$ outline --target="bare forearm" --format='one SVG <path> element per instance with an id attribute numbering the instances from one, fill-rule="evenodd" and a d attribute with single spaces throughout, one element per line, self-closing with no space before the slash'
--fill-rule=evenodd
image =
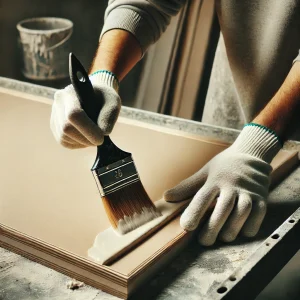
<path id="1" fill-rule="evenodd" d="M 141 48 L 138 42 L 134 36 L 130 33 L 124 30 L 115 29 L 109 31 L 104 34 L 100 42 L 90 70 L 90 74 L 98 70 L 107 70 L 113 72 L 118 78 L 121 81 L 126 75 L 134 66 L 141 58 L 142 54 Z"/>
<path id="2" fill-rule="evenodd" d="M 267 105 L 261 112 L 253 121 L 254 122 L 265 126 L 275 131 L 283 141 L 289 137 L 289 133 L 293 126 L 297 118 L 299 118 L 300 106 L 300 62 L 296 62 L 292 67 L 287 77 L 282 85 L 278 91 L 275 95 Z"/>
<path id="3" fill-rule="evenodd" d="M 151 44 L 155 43 L 166 29 L 170 22 L 171 18 L 177 14 L 186 2 L 186 0 L 172 0 L 168 1 L 162 0 L 158 1 L 138 0 L 115 0 L 109 2 L 108 6 L 105 13 L 105 21 L 102 30 L 100 43 L 90 70 L 90 73 L 103 69 L 113 72 L 118 78 L 121 81 L 126 75 L 141 58 Z"/>

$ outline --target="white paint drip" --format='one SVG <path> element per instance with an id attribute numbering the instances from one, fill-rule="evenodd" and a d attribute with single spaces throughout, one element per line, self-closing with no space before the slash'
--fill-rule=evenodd
<path id="1" fill-rule="evenodd" d="M 143 207 L 141 213 L 136 213 L 135 212 L 133 216 L 124 216 L 124 218 L 119 220 L 117 228 L 117 231 L 122 234 L 125 234 L 156 218 L 161 216 L 161 213 L 154 208 L 152 207 Z"/>
<path id="2" fill-rule="evenodd" d="M 160 224 L 170 218 L 174 213 L 176 211 L 180 212 L 187 204 L 190 200 L 182 201 L 184 202 L 171 203 L 167 202 L 163 199 L 159 199 L 161 200 L 155 201 L 156 211 L 162 215 L 144 224 L 132 231 L 122 235 L 114 229 L 110 227 L 105 230 L 100 232 L 96 237 L 93 245 L 88 251 L 88 256 L 99 263 L 104 264 L 112 258 L 118 256 L 121 252 L 122 254 L 125 248 L 128 251 L 134 243 L 136 241 L 147 235 L 147 233 L 155 228 L 160 227 Z"/>

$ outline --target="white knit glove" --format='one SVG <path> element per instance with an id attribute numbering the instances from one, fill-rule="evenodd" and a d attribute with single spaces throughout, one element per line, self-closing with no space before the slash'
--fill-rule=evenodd
<path id="1" fill-rule="evenodd" d="M 118 81 L 115 75 L 109 71 L 101 70 L 91 75 L 90 78 L 96 96 L 96 100 L 101 102 L 102 108 L 99 115 L 97 125 L 90 119 L 88 117 L 81 107 L 75 91 L 72 85 L 69 85 L 65 88 L 56 92 L 54 96 L 54 101 L 52 109 L 50 124 L 51 129 L 56 140 L 62 145 L 72 149 L 88 147 L 102 144 L 104 135 L 110 134 L 117 119 L 121 108 L 121 100 L 118 93 Z"/>
<path id="2" fill-rule="evenodd" d="M 201 219 L 213 201 L 218 200 L 210 217 L 200 230 L 199 240 L 200 244 L 207 246 L 212 245 L 216 240 L 218 236 L 222 241 L 229 242 L 234 240 L 240 232 L 245 236 L 250 237 L 255 236 L 259 229 L 266 213 L 266 200 L 269 188 L 271 169 L 270 162 L 280 149 L 281 145 L 276 134 L 267 128 L 256 124 L 251 123 L 246 125 L 234 143 L 228 148 L 213 158 L 201 169 L 196 173 L 183 181 L 173 188 L 165 192 L 164 197 L 167 202 L 177 202 L 194 196 L 191 202 L 182 215 L 180 222 L 182 227 L 189 231 L 196 229 Z"/>

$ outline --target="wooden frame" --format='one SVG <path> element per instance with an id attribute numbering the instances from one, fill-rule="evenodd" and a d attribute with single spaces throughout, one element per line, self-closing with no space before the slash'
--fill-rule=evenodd
<path id="1" fill-rule="evenodd" d="M 213 22 L 213 17 L 215 13 L 215 1 L 207 0 L 200 1 L 190 1 L 189 6 L 187 10 L 185 24 L 181 39 L 181 48 L 177 55 L 177 59 L 176 68 L 172 71 L 173 83 L 170 87 L 169 94 L 169 101 L 171 102 L 168 108 L 168 112 L 172 115 L 183 118 L 192 119 L 196 108 L 198 98 L 198 94 L 202 78 L 206 61 L 207 53 L 209 50 L 210 34 Z"/>
<path id="2" fill-rule="evenodd" d="M 0 149 L 1 176 L 0 187 L 0 246 L 8 249 L 107 292 L 125 299 L 130 295 L 176 255 L 191 239 L 193 235 L 181 229 L 178 216 L 171 220 L 158 231 L 152 234 L 139 245 L 108 266 L 100 264 L 87 257 L 87 250 L 92 246 L 95 235 L 109 226 L 95 185 L 89 170 L 95 155 L 95 149 L 89 149 L 73 151 L 64 149 L 55 142 L 49 128 L 49 121 L 51 109 L 51 100 L 5 89 L 0 89 L 0 133 L 4 142 Z M 160 199 L 163 191 L 172 186 L 201 167 L 212 157 L 227 147 L 226 143 L 124 118 L 120 119 L 111 137 L 121 148 L 132 152 L 143 182 L 151 198 L 155 201 Z M 297 151 L 281 153 L 273 163 L 277 172 L 278 178 L 298 162 Z"/>
<path id="3" fill-rule="evenodd" d="M 210 36 L 215 12 L 214 7 L 215 1 L 207 0 L 188 0 L 178 15 L 173 18 L 165 33 L 162 36 L 157 43 L 151 46 L 146 55 L 146 60 L 143 69 L 136 99 L 134 107 L 142 109 L 189 119 L 193 118 L 197 103 L 199 90 L 209 49 Z"/>
<path id="4" fill-rule="evenodd" d="M 177 54 L 179 48 L 180 38 L 185 20 L 188 4 L 186 4 L 177 16 L 173 17 L 167 29 L 156 43 L 150 46 L 150 47 L 145 55 L 145 60 L 142 72 L 134 107 L 145 110 L 162 113 L 164 112 L 164 105 L 169 93 L 169 87 L 171 78 L 175 65 L 174 65 Z"/>

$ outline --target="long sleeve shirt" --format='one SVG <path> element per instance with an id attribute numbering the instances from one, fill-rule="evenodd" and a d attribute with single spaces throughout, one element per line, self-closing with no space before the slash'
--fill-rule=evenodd
<path id="1" fill-rule="evenodd" d="M 298 53 L 300 46 L 300 0 L 253 0 L 249 1 L 231 0 L 216 0 L 216 7 L 224 43 L 221 37 L 218 48 L 224 47 L 227 51 L 218 50 L 212 71 L 212 75 L 205 106 L 203 120 L 208 123 L 231 127 L 240 128 L 243 123 L 250 122 L 272 97 L 280 87 L 287 75 L 295 59 L 300 60 Z M 186 1 L 182 0 L 110 0 L 105 15 L 105 23 L 101 35 L 110 30 L 117 28 L 129 31 L 136 37 L 144 53 L 150 45 L 156 42 L 167 27 L 172 17 L 178 13 Z M 214 79 L 227 80 L 232 77 L 232 89 Z M 234 112 L 239 115 L 234 121 L 230 120 L 230 112 L 227 107 L 234 107 Z M 228 60 L 230 69 L 225 67 L 223 62 Z M 229 90 L 220 91 L 218 87 Z M 228 95 L 228 91 L 232 91 L 233 95 Z"/>

